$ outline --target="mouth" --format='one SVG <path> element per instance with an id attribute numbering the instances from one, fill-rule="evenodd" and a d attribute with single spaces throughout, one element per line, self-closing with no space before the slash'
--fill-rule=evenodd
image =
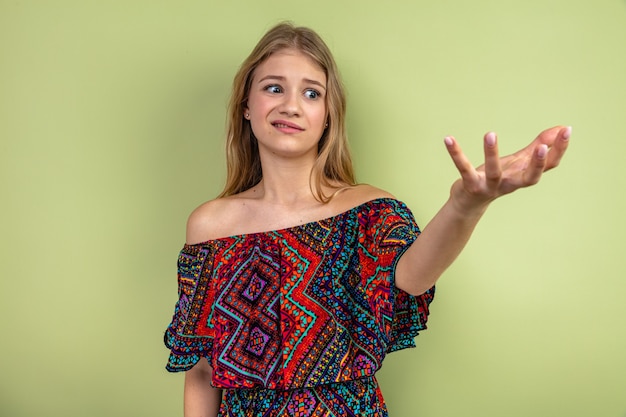
<path id="1" fill-rule="evenodd" d="M 300 126 L 296 124 L 282 120 L 278 120 L 271 123 L 274 127 L 280 130 L 302 131 L 305 129 Z"/>

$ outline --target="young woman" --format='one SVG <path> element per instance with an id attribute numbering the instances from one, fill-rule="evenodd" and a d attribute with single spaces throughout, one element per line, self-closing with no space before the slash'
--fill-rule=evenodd
<path id="1" fill-rule="evenodd" d="M 538 182 L 543 172 L 557 166 L 566 149 L 572 129 L 559 126 L 544 131 L 525 148 L 510 156 L 499 157 L 495 133 L 484 135 L 485 165 L 474 169 L 452 136 L 443 141 L 462 178 L 453 183 L 449 199 L 421 234 L 408 207 L 387 192 L 355 181 L 345 134 L 345 95 L 332 54 L 316 33 L 309 29 L 282 23 L 267 32 L 236 74 L 229 110 L 227 148 L 228 178 L 221 196 L 198 207 L 188 219 L 187 242 L 179 255 L 179 298 L 172 321 L 166 330 L 165 343 L 171 350 L 168 371 L 186 371 L 184 396 L 185 416 L 388 416 L 375 375 L 387 353 L 415 345 L 413 339 L 425 326 L 436 280 L 458 255 L 491 201 L 503 195 Z"/>

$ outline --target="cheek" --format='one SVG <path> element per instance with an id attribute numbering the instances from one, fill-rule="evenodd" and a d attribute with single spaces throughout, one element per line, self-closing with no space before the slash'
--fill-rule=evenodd
<path id="1" fill-rule="evenodd" d="M 251 117 L 250 121 L 250 125 L 253 135 L 258 138 L 262 137 L 270 131 L 270 127 L 266 124 L 264 118 L 258 116 L 256 117 Z"/>
<path id="2" fill-rule="evenodd" d="M 316 109 L 314 116 L 314 123 L 317 125 L 321 125 L 323 129 L 323 127 L 326 122 L 327 115 L 326 114 L 326 109 L 323 105 L 321 108 Z"/>

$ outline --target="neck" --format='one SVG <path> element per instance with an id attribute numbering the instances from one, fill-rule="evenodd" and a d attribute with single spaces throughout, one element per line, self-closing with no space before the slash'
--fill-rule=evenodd
<path id="1" fill-rule="evenodd" d="M 253 188 L 258 197 L 270 203 L 275 204 L 295 206 L 303 204 L 310 205 L 318 202 L 313 193 L 311 180 L 311 176 L 314 160 L 309 158 L 305 160 L 301 159 L 295 160 L 282 160 L 262 161 L 263 178 L 259 184 Z"/>
<path id="2" fill-rule="evenodd" d="M 264 173 L 263 179 L 255 188 L 259 193 L 259 197 L 270 203 L 285 205 L 297 205 L 301 203 L 309 204 L 316 201 L 310 183 L 310 173 L 302 174 L 298 172 L 278 176 L 273 173 Z"/>

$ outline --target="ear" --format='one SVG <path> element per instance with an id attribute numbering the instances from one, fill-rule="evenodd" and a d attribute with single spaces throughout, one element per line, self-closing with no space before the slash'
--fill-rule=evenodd
<path id="1" fill-rule="evenodd" d="M 247 99 L 246 102 L 243 107 L 243 117 L 248 120 L 250 119 L 250 114 L 249 116 L 250 111 L 247 105 Z"/>

